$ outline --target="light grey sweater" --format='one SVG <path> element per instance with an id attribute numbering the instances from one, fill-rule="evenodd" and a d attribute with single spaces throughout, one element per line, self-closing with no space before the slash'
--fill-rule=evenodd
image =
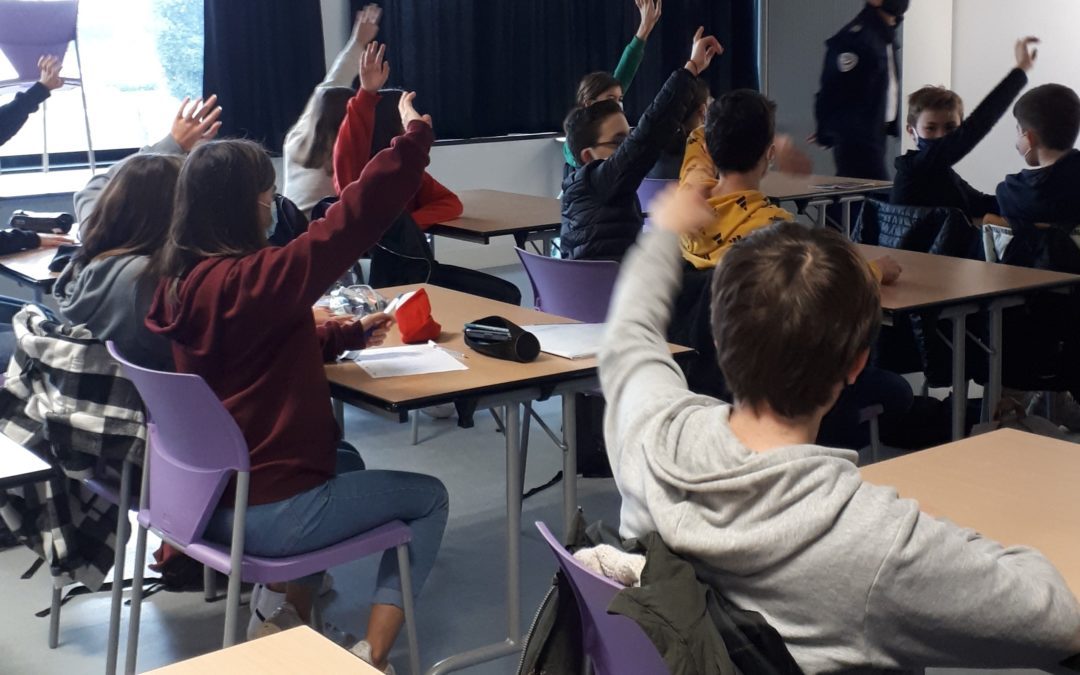
<path id="1" fill-rule="evenodd" d="M 1021 547 L 1006 548 L 971 531 L 920 512 L 917 502 L 898 498 L 896 490 L 862 482 L 853 452 L 810 445 L 790 446 L 756 454 L 744 446 L 729 428 L 729 404 L 690 392 L 666 345 L 664 337 L 682 274 L 678 239 L 665 231 L 643 235 L 622 266 L 600 358 L 600 377 L 607 404 L 604 437 L 622 500 L 621 533 L 628 538 L 656 530 L 676 553 L 702 560 L 707 580 L 724 596 L 742 608 L 760 612 L 780 633 L 793 656 L 806 673 L 887 669 L 918 670 L 928 666 L 1041 667 L 1080 651 L 1080 606 L 1055 568 L 1038 551 Z"/>

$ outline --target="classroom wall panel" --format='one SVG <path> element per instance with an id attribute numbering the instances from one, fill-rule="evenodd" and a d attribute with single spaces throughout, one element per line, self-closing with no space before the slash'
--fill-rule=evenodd
<path id="1" fill-rule="evenodd" d="M 903 99 L 902 120 L 907 118 L 906 96 L 924 85 L 952 86 L 952 61 L 954 0 L 913 0 L 904 21 L 904 48 L 902 52 L 903 76 Z M 905 132 L 903 138 L 903 151 L 913 148 L 913 143 Z"/>
<path id="2" fill-rule="evenodd" d="M 1031 86 L 1055 81 L 1080 90 L 1080 59 L 1077 55 L 1076 29 L 1080 24 L 1080 1 L 1068 0 L 954 0 L 952 84 L 970 109 L 1014 66 L 1013 45 L 1018 36 L 1033 35 L 1041 38 L 1038 63 L 1030 75 Z M 1014 118 L 1009 113 L 976 150 L 956 167 L 961 175 L 977 188 L 990 193 L 1006 174 L 1020 171 L 1025 166 L 1014 147 L 1016 131 Z"/>

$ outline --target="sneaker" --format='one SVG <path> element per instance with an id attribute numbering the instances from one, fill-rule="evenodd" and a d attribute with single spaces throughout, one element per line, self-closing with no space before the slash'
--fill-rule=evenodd
<path id="1" fill-rule="evenodd" d="M 451 417 L 455 411 L 455 405 L 451 403 L 436 405 L 420 409 L 422 412 L 430 417 L 437 419 L 445 419 Z"/>
<path id="2" fill-rule="evenodd" d="M 261 584 L 254 585 L 249 601 L 249 607 L 251 611 L 251 616 L 247 627 L 246 636 L 248 640 L 252 640 L 259 636 L 260 627 L 273 615 L 278 608 L 285 603 L 285 593 L 274 591 Z"/>
<path id="3" fill-rule="evenodd" d="M 356 656 L 365 662 L 375 667 L 371 656 L 371 645 L 365 640 L 361 640 L 354 645 L 349 651 Z M 396 671 L 391 664 L 387 664 L 386 668 L 382 672 L 388 675 L 396 675 Z"/>
<path id="4" fill-rule="evenodd" d="M 255 635 L 256 639 L 294 628 L 307 625 L 299 616 L 297 611 L 293 605 L 286 601 L 279 607 L 273 613 L 268 620 L 264 621 L 258 628 Z"/>

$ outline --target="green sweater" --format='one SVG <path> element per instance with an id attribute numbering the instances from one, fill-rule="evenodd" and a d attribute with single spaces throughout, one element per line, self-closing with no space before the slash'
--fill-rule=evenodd
<path id="1" fill-rule="evenodd" d="M 619 82 L 624 94 L 628 91 L 642 61 L 644 56 L 646 43 L 635 35 L 625 48 L 618 64 L 613 73 L 613 77 Z M 579 164 L 565 141 L 563 147 L 565 162 L 571 166 L 577 168 Z"/>

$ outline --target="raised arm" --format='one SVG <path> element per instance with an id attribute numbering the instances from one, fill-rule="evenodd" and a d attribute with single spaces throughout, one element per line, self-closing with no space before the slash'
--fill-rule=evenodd
<path id="1" fill-rule="evenodd" d="M 613 77 L 619 82 L 624 94 L 628 91 L 644 57 L 645 45 L 648 38 L 658 22 L 662 13 L 662 0 L 634 0 L 640 15 L 639 27 L 635 35 L 623 51 L 619 62 L 613 72 Z"/>
<path id="2" fill-rule="evenodd" d="M 4 144 L 18 132 L 32 113 L 36 111 L 41 103 L 47 99 L 52 91 L 62 86 L 62 80 L 58 74 L 63 63 L 55 56 L 43 56 L 39 59 L 40 79 L 34 85 L 24 92 L 17 93 L 13 101 L 0 107 L 0 145 Z"/>
<path id="3" fill-rule="evenodd" d="M 360 59 L 360 70 L 361 86 L 356 95 L 348 102 L 346 115 L 339 129 L 333 150 L 334 190 L 338 193 L 361 174 L 371 157 L 372 139 L 374 129 L 376 105 L 380 98 L 378 92 L 389 79 L 389 64 L 384 61 L 385 46 L 372 41 L 364 51 Z"/>

